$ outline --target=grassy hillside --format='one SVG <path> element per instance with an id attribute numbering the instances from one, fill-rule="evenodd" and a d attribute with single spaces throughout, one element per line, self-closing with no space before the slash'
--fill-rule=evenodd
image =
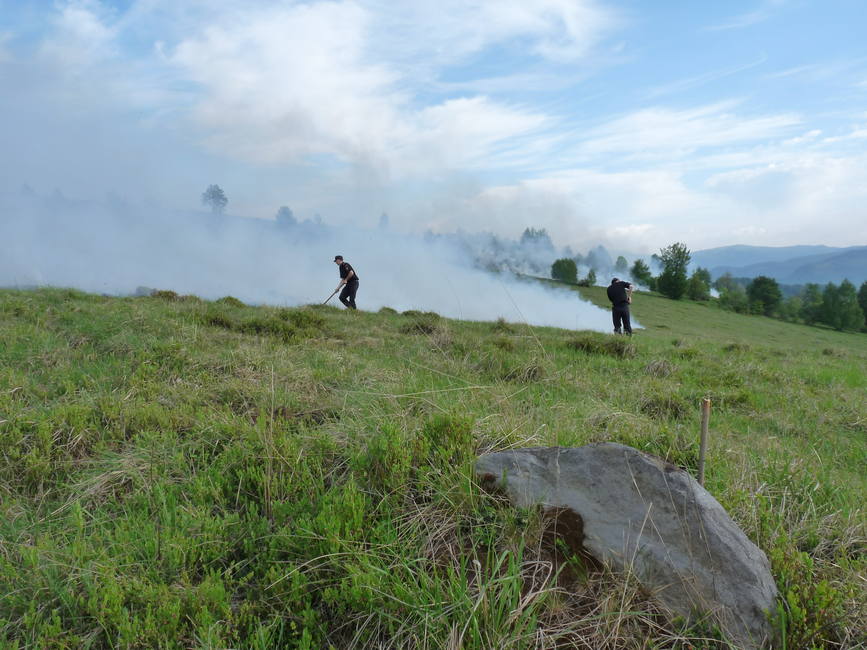
<path id="1" fill-rule="evenodd" d="M 768 555 L 782 596 L 775 619 L 788 648 L 850 648 L 867 642 L 864 497 L 867 491 L 867 336 L 822 330 L 639 294 L 632 311 L 646 328 L 631 339 L 514 324 L 449 321 L 432 314 L 345 312 L 328 306 L 297 309 L 252 308 L 229 299 L 212 303 L 172 296 L 118 299 L 61 290 L 32 292 L 0 291 L 0 612 L 0 638 L 7 647 L 481 648 L 564 647 L 603 648 L 687 647 L 723 647 L 711 623 L 686 628 L 664 616 L 630 579 L 586 564 L 553 536 L 550 523 L 536 511 L 518 511 L 476 487 L 471 468 L 479 452 L 531 445 L 577 445 L 609 439 L 646 450 L 694 472 L 697 463 L 698 403 L 706 395 L 714 401 L 706 486 Z M 585 295 L 601 303 L 604 289 L 590 288 Z"/>

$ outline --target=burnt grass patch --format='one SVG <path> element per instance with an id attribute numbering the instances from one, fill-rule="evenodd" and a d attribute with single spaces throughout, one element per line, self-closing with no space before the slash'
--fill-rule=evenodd
<path id="1" fill-rule="evenodd" d="M 573 350 L 587 354 L 609 356 L 622 359 L 635 357 L 637 353 L 636 346 L 625 337 L 617 337 L 598 335 L 589 335 L 589 334 L 571 339 L 566 342 L 566 347 Z"/>

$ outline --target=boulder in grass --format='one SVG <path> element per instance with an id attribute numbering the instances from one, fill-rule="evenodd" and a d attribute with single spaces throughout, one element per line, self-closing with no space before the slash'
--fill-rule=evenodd
<path id="1" fill-rule="evenodd" d="M 504 491 L 515 505 L 522 507 L 540 505 L 546 509 L 569 509 L 581 519 L 581 540 L 570 540 L 570 546 L 578 545 L 592 556 L 618 570 L 631 569 L 647 592 L 671 611 L 691 621 L 698 614 L 709 614 L 717 621 L 728 638 L 743 648 L 759 648 L 771 641 L 773 631 L 767 613 L 774 610 L 777 591 L 765 554 L 753 544 L 714 498 L 686 472 L 658 458 L 620 444 L 604 443 L 575 448 L 526 448 L 486 454 L 478 459 L 475 470 L 482 483 L 492 483 Z"/>

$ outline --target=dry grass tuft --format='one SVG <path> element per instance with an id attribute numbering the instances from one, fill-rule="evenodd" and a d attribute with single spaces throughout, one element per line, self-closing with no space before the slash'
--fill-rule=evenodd
<path id="1" fill-rule="evenodd" d="M 674 365 L 663 359 L 658 359 L 647 364 L 644 369 L 645 373 L 654 377 L 665 378 L 672 374 L 674 370 Z"/>
<path id="2" fill-rule="evenodd" d="M 680 419 L 686 416 L 690 412 L 690 408 L 684 399 L 674 394 L 654 394 L 645 396 L 640 401 L 639 408 L 641 412 L 655 419 Z"/>
<path id="3" fill-rule="evenodd" d="M 503 380 L 521 383 L 529 383 L 541 380 L 546 376 L 547 372 L 545 366 L 539 361 L 533 360 L 528 363 L 506 370 L 502 376 Z"/>
<path id="4" fill-rule="evenodd" d="M 591 334 L 587 334 L 570 340 L 565 343 L 568 348 L 589 354 L 602 355 L 606 355 L 618 358 L 631 358 L 635 356 L 637 352 L 635 345 L 626 337 L 620 337 Z"/>
<path id="5" fill-rule="evenodd" d="M 403 315 L 409 318 L 410 322 L 401 326 L 399 331 L 404 334 L 418 334 L 430 336 L 442 328 L 441 317 L 434 312 L 420 312 L 412 310 L 403 312 Z"/>

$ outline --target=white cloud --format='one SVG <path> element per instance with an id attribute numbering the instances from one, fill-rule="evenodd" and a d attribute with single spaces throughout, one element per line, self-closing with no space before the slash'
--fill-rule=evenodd
<path id="1" fill-rule="evenodd" d="M 786 146 L 790 146 L 801 145 L 813 141 L 821 135 L 822 131 L 818 129 L 813 129 L 799 136 L 785 140 L 782 144 Z"/>
<path id="2" fill-rule="evenodd" d="M 453 99 L 425 107 L 417 107 L 407 79 L 401 78 L 397 67 L 371 60 L 366 49 L 374 18 L 358 4 L 327 2 L 251 13 L 242 21 L 207 28 L 203 34 L 183 41 L 169 58 L 182 74 L 198 83 L 203 93 L 194 113 L 208 134 L 207 142 L 223 154 L 260 162 L 298 161 L 311 154 L 330 155 L 343 162 L 371 164 L 395 176 L 478 164 L 503 141 L 532 132 L 545 124 L 546 116 L 479 96 Z"/>
<path id="3" fill-rule="evenodd" d="M 825 138 L 821 141 L 827 144 L 853 140 L 858 140 L 867 138 L 867 126 L 859 126 L 853 128 L 849 133 L 841 136 L 834 136 Z"/>
<path id="4" fill-rule="evenodd" d="M 716 31 L 745 28 L 767 20 L 772 17 L 779 7 L 783 6 L 787 0 L 763 0 L 755 10 L 734 17 L 724 23 L 705 28 L 709 31 Z"/>
<path id="5" fill-rule="evenodd" d="M 645 109 L 620 117 L 590 131 L 580 150 L 585 154 L 618 153 L 676 156 L 705 147 L 713 147 L 760 140 L 784 135 L 801 123 L 801 118 L 793 114 L 783 114 L 753 117 L 743 117 L 732 112 L 735 102 L 724 102 L 690 109 L 676 110 L 660 107 Z"/>
<path id="6" fill-rule="evenodd" d="M 476 0 L 470 3 L 463 0 L 441 0 L 437 2 L 408 2 L 396 3 L 385 0 L 369 0 L 362 4 L 378 16 L 377 41 L 372 46 L 379 51 L 388 53 L 388 58 L 433 61 L 439 66 L 451 64 L 492 45 L 520 38 L 529 40 L 529 49 L 543 58 L 559 61 L 573 61 L 587 55 L 621 20 L 617 13 L 593 0 Z"/>
<path id="7" fill-rule="evenodd" d="M 84 66 L 106 59 L 116 52 L 114 42 L 117 32 L 108 25 L 108 16 L 103 6 L 96 0 L 71 0 L 59 6 L 59 10 L 53 17 L 54 31 L 49 39 L 44 42 L 41 49 L 41 55 L 58 62 L 67 67 Z"/>

